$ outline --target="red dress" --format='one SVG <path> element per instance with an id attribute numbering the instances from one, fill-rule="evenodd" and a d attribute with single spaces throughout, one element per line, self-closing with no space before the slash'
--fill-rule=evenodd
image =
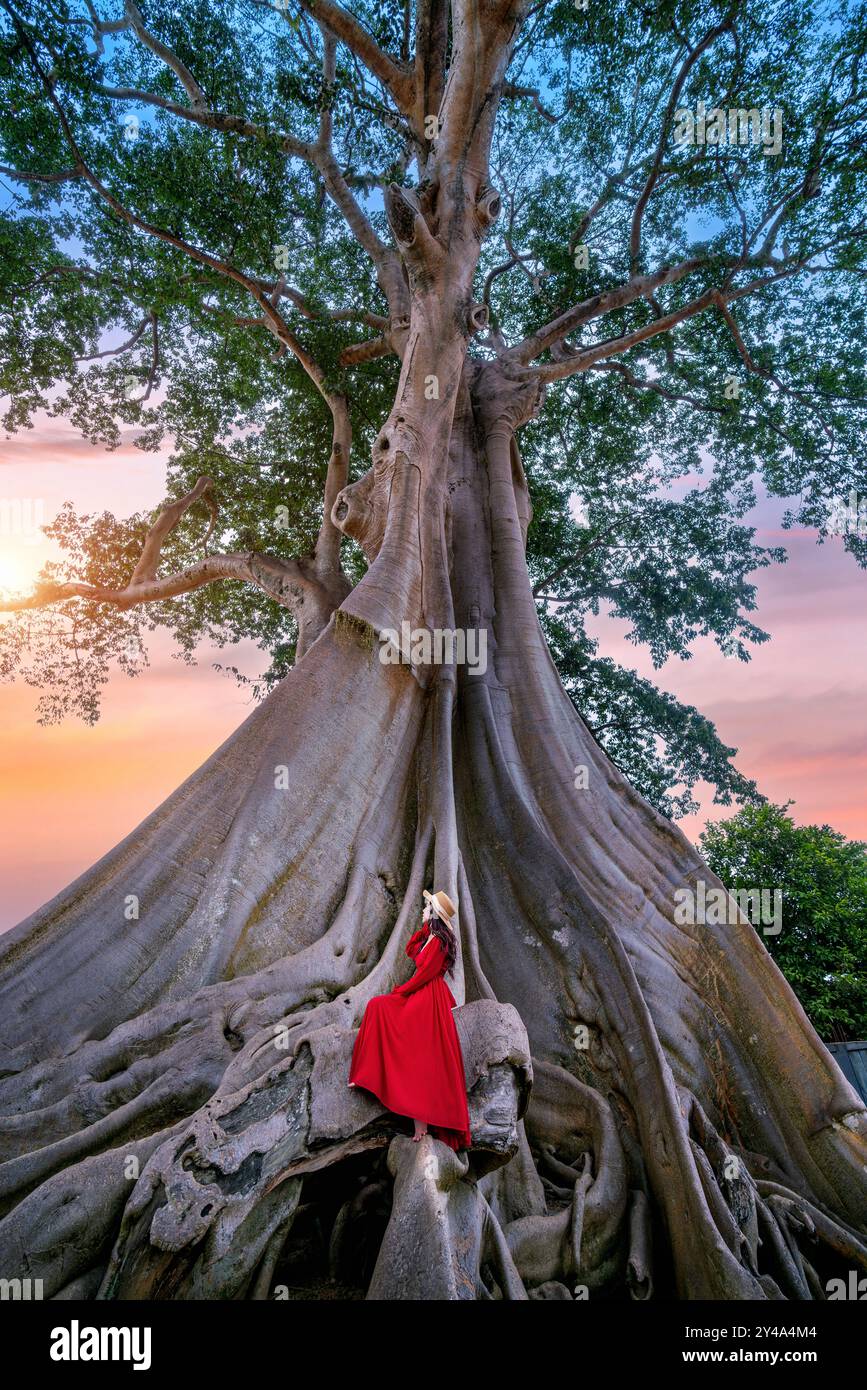
<path id="1" fill-rule="evenodd" d="M 414 976 L 389 994 L 375 997 L 369 1001 L 355 1042 L 349 1082 L 372 1092 L 388 1110 L 428 1124 L 430 1134 L 456 1150 L 470 1146 L 469 1118 L 462 1054 L 452 1011 L 456 1003 L 443 977 L 447 963 L 445 950 L 426 924 L 410 938 L 405 953 L 417 963 Z"/>

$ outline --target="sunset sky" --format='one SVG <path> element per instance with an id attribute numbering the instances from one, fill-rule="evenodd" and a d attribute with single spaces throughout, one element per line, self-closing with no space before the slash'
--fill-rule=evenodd
<path id="1" fill-rule="evenodd" d="M 736 762 L 772 800 L 796 802 L 792 813 L 799 822 L 826 822 L 851 837 L 867 838 L 864 786 L 867 779 L 867 579 L 835 538 L 818 548 L 812 533 L 781 531 L 782 504 L 765 502 L 755 512 L 759 543 L 786 545 L 790 561 L 758 575 L 759 609 L 754 618 L 773 638 L 746 665 L 726 658 L 708 640 L 698 644 L 690 661 L 671 660 L 655 674 L 646 652 L 624 641 L 626 625 L 601 617 L 593 623 L 603 653 L 632 666 L 712 718 L 723 741 L 740 749 Z M 102 720 L 92 729 L 76 721 L 45 729 L 35 724 L 35 691 L 20 685 L 0 687 L 0 744 L 4 786 L 0 873 L 0 930 L 10 927 L 57 892 L 126 834 L 212 752 L 250 711 L 249 695 L 209 663 L 227 656 L 206 650 L 193 671 L 172 657 L 169 637 L 159 637 L 151 647 L 151 668 L 135 681 L 118 675 L 105 690 Z M 71 499 L 79 512 L 106 509 L 121 515 L 156 505 L 163 497 L 164 458 L 128 447 L 111 454 L 88 445 L 60 421 L 47 421 L 31 432 L 0 442 L 0 500 L 22 502 L 21 517 L 50 520 L 64 500 Z M 0 587 L 23 588 L 52 551 L 43 538 L 8 534 L 8 524 L 0 537 Z M 704 795 L 701 814 L 680 824 L 695 839 L 707 818 L 725 814 Z M 228 658 L 252 675 L 265 661 L 251 645 Z"/>

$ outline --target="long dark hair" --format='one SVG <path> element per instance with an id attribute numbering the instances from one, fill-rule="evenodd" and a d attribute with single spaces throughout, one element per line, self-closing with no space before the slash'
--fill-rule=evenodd
<path id="1" fill-rule="evenodd" d="M 446 956 L 446 973 L 452 973 L 456 958 L 456 939 L 453 930 L 431 908 L 431 914 L 428 924 L 432 936 L 435 936 L 442 946 Z"/>

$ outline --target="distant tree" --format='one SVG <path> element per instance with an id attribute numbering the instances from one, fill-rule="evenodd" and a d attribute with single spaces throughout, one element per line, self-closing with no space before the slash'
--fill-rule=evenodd
<path id="1" fill-rule="evenodd" d="M 766 804 L 746 807 L 726 822 L 710 824 L 701 837 L 701 849 L 710 866 L 729 888 L 778 887 L 783 890 L 783 925 L 779 936 L 762 937 L 823 1039 L 867 1037 L 867 843 L 849 840 L 827 825 L 796 826 L 785 805 Z"/>

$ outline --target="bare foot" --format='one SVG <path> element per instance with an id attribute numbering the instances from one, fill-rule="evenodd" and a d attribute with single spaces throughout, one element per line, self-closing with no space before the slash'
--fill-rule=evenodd
<path id="1" fill-rule="evenodd" d="M 415 1121 L 415 1131 L 413 1135 L 413 1142 L 418 1142 L 428 1134 L 427 1125 L 420 1125 L 419 1122 Z"/>

